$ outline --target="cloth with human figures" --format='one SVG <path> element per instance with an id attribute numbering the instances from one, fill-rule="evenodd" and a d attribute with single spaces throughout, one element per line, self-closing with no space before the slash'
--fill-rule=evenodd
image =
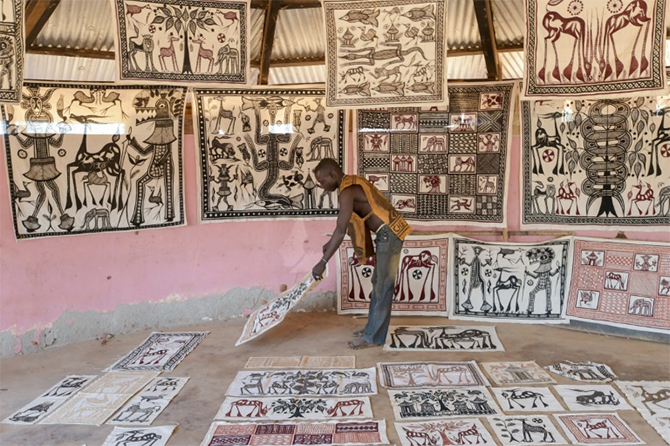
<path id="1" fill-rule="evenodd" d="M 370 109 L 357 110 L 354 116 L 354 138 L 357 149 L 351 153 L 355 170 L 376 186 L 411 225 L 441 225 L 445 221 L 460 222 L 475 226 L 503 227 L 505 223 L 506 185 L 508 158 L 510 153 L 515 91 L 515 83 L 502 83 L 450 85 L 449 90 L 449 104 L 445 107 Z"/>
<path id="2" fill-rule="evenodd" d="M 325 0 L 323 3 L 326 33 L 327 105 L 335 107 L 351 108 L 372 106 L 438 104 L 447 102 L 446 36 L 447 0 L 393 0 L 359 1 Z"/>
<path id="3" fill-rule="evenodd" d="M 116 56 L 119 73 L 118 79 L 122 82 L 162 82 L 188 84 L 248 84 L 250 72 L 249 42 L 248 38 L 250 19 L 249 0 L 204 1 L 192 0 L 112 0 L 116 22 Z"/>
<path id="4" fill-rule="evenodd" d="M 184 225 L 182 146 L 182 125 L 186 88 L 168 86 L 157 88 L 87 84 L 24 83 L 20 104 L 2 106 L 2 117 L 6 131 L 4 136 L 14 228 L 17 239 L 154 228 Z"/>
<path id="5" fill-rule="evenodd" d="M 447 284 L 446 280 L 448 248 L 449 239 L 445 236 L 417 236 L 409 235 L 404 242 L 394 292 L 392 315 L 446 315 L 447 309 L 446 292 Z M 347 237 L 338 250 L 338 290 L 337 309 L 339 314 L 354 314 L 367 313 L 370 303 L 372 289 L 372 278 L 375 267 L 374 262 L 358 262 L 354 254 L 354 247 Z"/>
<path id="6" fill-rule="evenodd" d="M 525 65 L 523 98 L 539 98 L 584 96 L 595 97 L 610 96 L 614 97 L 662 94 L 666 93 L 665 52 L 666 18 L 667 8 L 665 0 L 525 0 L 527 24 L 524 37 L 527 61 Z"/>
<path id="7" fill-rule="evenodd" d="M 670 107 L 670 96 L 657 97 L 642 96 L 635 98 L 586 100 L 581 99 L 522 101 L 523 200 L 522 227 L 529 229 L 577 227 L 599 229 L 605 226 L 646 231 L 666 231 L 670 223 Z"/>
<path id="8" fill-rule="evenodd" d="M 449 297 L 450 307 L 450 318 L 459 319 L 488 320 L 512 320 L 516 322 L 537 323 L 566 323 L 564 316 L 564 305 L 570 271 L 570 240 L 566 237 L 543 243 L 508 243 L 484 242 L 458 237 L 452 238 Z"/>
<path id="9" fill-rule="evenodd" d="M 566 317 L 591 323 L 611 325 L 615 327 L 664 333 L 670 330 L 670 244 L 659 242 L 644 242 L 625 240 L 615 240 L 574 238 L 573 275 L 567 300 Z"/>
<path id="10" fill-rule="evenodd" d="M 24 70 L 24 32 L 23 28 L 24 0 L 11 0 L 7 1 L 3 0 L 0 4 L 0 103 L 15 103 L 21 101 L 21 92 Z"/>
<path id="11" fill-rule="evenodd" d="M 324 107 L 324 89 L 314 88 L 259 88 L 253 89 L 194 89 L 195 130 L 199 151 L 198 155 L 200 196 L 199 213 L 201 221 L 208 222 L 234 219 L 238 221 L 284 218 L 314 219 L 336 215 L 338 206 L 336 192 L 327 192 L 316 183 L 314 168 L 323 158 L 332 158 L 341 163 L 344 137 L 344 112 Z"/>

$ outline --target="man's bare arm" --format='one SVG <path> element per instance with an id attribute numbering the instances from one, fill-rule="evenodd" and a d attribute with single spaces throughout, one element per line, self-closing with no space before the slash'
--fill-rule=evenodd
<path id="1" fill-rule="evenodd" d="M 353 211 L 354 194 L 353 187 L 350 187 L 341 192 L 338 198 L 339 209 L 336 227 L 334 232 L 329 241 L 323 247 L 323 258 L 316 264 L 312 270 L 314 277 L 318 278 L 322 277 L 327 262 L 337 250 L 342 242 L 346 233 L 347 227 L 352 215 Z"/>

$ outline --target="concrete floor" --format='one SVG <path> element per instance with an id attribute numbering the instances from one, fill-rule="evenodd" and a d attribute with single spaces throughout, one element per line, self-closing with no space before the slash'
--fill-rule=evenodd
<path id="1" fill-rule="evenodd" d="M 161 376 L 188 376 L 192 379 L 153 424 L 158 425 L 179 423 L 179 427 L 169 441 L 167 446 L 198 446 L 203 439 L 213 418 L 224 399 L 224 393 L 237 372 L 242 370 L 249 356 L 340 355 L 349 355 L 353 352 L 345 347 L 351 333 L 364 325 L 365 320 L 328 313 L 293 313 L 280 325 L 264 336 L 239 347 L 233 347 L 244 325 L 244 319 L 174 328 L 166 331 L 211 331 L 202 343 L 174 370 Z M 670 346 L 665 344 L 617 338 L 578 332 L 554 326 L 495 324 L 506 352 L 474 353 L 386 352 L 379 347 L 355 352 L 358 368 L 366 368 L 385 361 L 451 360 L 501 361 L 506 360 L 533 360 L 543 366 L 562 360 L 603 362 L 611 366 L 621 380 L 670 380 Z M 1 360 L 0 365 L 0 419 L 4 419 L 45 391 L 68 374 L 97 374 L 140 344 L 151 332 L 141 332 L 114 338 L 103 346 L 100 341 L 83 342 L 46 352 Z M 112 426 L 52 425 L 19 426 L 0 424 L 0 445 L 5 446 L 93 446 L 101 444 L 112 430 Z M 620 411 L 620 415 L 649 446 L 660 446 L 666 444 L 636 411 Z M 400 445 L 392 423 L 393 415 L 386 391 L 380 386 L 379 395 L 371 397 L 375 419 L 386 418 L 390 442 Z M 392 325 L 477 325 L 461 321 L 452 321 L 442 318 L 393 318 Z M 554 375 L 559 384 L 568 384 L 576 382 Z"/>

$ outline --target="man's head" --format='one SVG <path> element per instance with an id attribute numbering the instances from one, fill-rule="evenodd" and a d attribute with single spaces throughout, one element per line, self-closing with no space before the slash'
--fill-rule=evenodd
<path id="1" fill-rule="evenodd" d="M 330 192 L 334 191 L 338 188 L 344 174 L 337 161 L 331 158 L 323 158 L 314 169 L 314 173 L 317 183 L 325 190 Z"/>

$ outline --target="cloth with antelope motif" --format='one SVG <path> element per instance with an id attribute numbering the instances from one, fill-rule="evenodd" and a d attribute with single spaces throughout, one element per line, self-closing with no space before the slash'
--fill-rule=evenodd
<path id="1" fill-rule="evenodd" d="M 166 371 L 171 371 L 200 343 L 209 332 L 154 332 L 139 346 L 106 370 L 137 371 L 147 370 Z"/>
<path id="2" fill-rule="evenodd" d="M 158 377 L 151 382 L 139 393 L 126 403 L 106 424 L 121 425 L 146 426 L 151 425 L 154 421 L 178 394 L 190 378 L 186 377 Z"/>
<path id="3" fill-rule="evenodd" d="M 119 81 L 129 83 L 140 83 L 147 84 L 164 82 L 182 84 L 248 84 L 250 74 L 249 33 L 250 17 L 249 0 L 202 1 L 198 0 L 144 0 L 140 2 L 133 0 L 112 0 L 116 21 L 115 38 Z"/>
<path id="4" fill-rule="evenodd" d="M 635 432 L 623 421 L 619 415 L 615 413 L 611 414 L 581 413 L 582 414 L 558 414 L 554 415 L 559 422 L 572 444 L 585 446 L 594 445 L 609 445 L 613 446 L 624 445 L 638 445 L 645 444 Z"/>
<path id="5" fill-rule="evenodd" d="M 408 389 L 428 387 L 456 387 L 491 386 L 475 361 L 465 361 L 457 362 L 451 361 L 449 362 L 408 362 L 378 363 L 380 383 L 383 387 L 391 389 Z"/>
<path id="6" fill-rule="evenodd" d="M 390 326 L 384 346 L 384 350 L 433 351 L 460 351 L 475 352 L 504 351 L 504 347 L 498 337 L 495 326 Z"/>
<path id="7" fill-rule="evenodd" d="M 431 105 L 444 104 L 447 100 L 447 77 L 446 54 L 448 46 L 446 40 L 447 0 L 389 0 L 357 1 L 325 0 L 323 4 L 326 34 L 327 102 L 329 106 L 347 108 L 396 105 Z"/>
<path id="8" fill-rule="evenodd" d="M 290 420 L 299 418 L 303 420 L 311 420 L 330 419 L 334 420 L 350 418 L 372 418 L 373 414 L 369 397 L 344 398 L 318 397 L 299 397 L 283 396 L 257 398 L 247 396 L 243 397 L 226 397 L 214 420 L 240 421 L 249 420 L 257 421 L 276 420 Z"/>
<path id="9" fill-rule="evenodd" d="M 235 345 L 238 346 L 260 336 L 281 323 L 290 310 L 321 281 L 314 279 L 311 271 L 302 278 L 298 284 L 283 293 L 252 313 L 245 325 L 243 331 Z M 327 268 L 323 274 L 324 279 L 327 275 Z"/>
<path id="10" fill-rule="evenodd" d="M 24 0 L 1 1 L 0 6 L 0 103 L 18 103 L 21 99 L 21 95 L 24 70 Z"/>
<path id="11" fill-rule="evenodd" d="M 531 416 L 521 416 L 517 415 L 512 417 L 497 416 L 488 418 L 489 423 L 497 436 L 502 446 L 512 446 L 517 445 L 531 446 L 554 445 L 569 445 L 551 421 L 549 416 L 535 414 Z"/>
<path id="12" fill-rule="evenodd" d="M 670 243 L 574 238 L 573 273 L 567 304 L 566 315 L 570 318 L 592 323 L 609 325 L 634 330 L 666 332 L 670 329 Z"/>
<path id="13" fill-rule="evenodd" d="M 570 249 L 571 243 L 569 238 L 561 238 L 541 243 L 484 242 L 454 236 L 451 241 L 451 263 L 449 295 L 450 309 L 449 318 L 475 320 L 500 320 L 528 323 L 567 323 L 564 314 L 564 305 L 570 274 Z"/>
<path id="14" fill-rule="evenodd" d="M 476 444 L 480 446 L 495 446 L 496 443 L 480 420 L 476 418 L 469 419 L 453 419 L 419 422 L 395 423 L 395 428 L 400 440 L 401 446 L 415 446 L 424 445 L 439 446 Z"/>
<path id="15" fill-rule="evenodd" d="M 232 423 L 216 421 L 212 424 L 205 438 L 200 446 L 228 445 L 233 446 L 260 445 L 336 445 L 340 446 L 355 445 L 388 444 L 385 420 L 371 421 L 343 421 L 303 423 L 284 423 L 258 424 L 249 422 L 243 423 Z"/>
<path id="16" fill-rule="evenodd" d="M 357 110 L 353 121 L 356 149 L 352 153 L 354 169 L 377 187 L 411 225 L 442 225 L 445 220 L 477 226 L 504 227 L 506 222 L 505 211 L 508 163 L 512 138 L 512 119 L 515 106 L 516 83 L 501 83 L 452 85 L 449 89 L 449 105 L 445 107 L 376 109 Z"/>
<path id="17" fill-rule="evenodd" d="M 23 86 L 20 104 L 2 106 L 2 117 L 6 130 L 4 134 L 14 230 L 17 239 L 137 230 L 185 225 L 183 193 L 182 128 L 186 89 L 179 87 L 154 88 L 97 84 L 58 84 L 25 82 Z"/>
<path id="18" fill-rule="evenodd" d="M 270 368 L 289 368 L 293 367 L 302 368 L 355 368 L 355 356 L 294 356 L 290 357 L 250 357 L 245 365 L 245 369 Z"/>
<path id="19" fill-rule="evenodd" d="M 337 193 L 326 191 L 317 185 L 313 170 L 323 158 L 333 158 L 342 165 L 344 141 L 344 112 L 324 107 L 324 89 L 311 87 L 228 89 L 194 89 L 194 131 L 197 139 L 199 175 L 199 219 L 204 222 L 235 220 L 274 220 L 278 218 L 311 220 L 337 215 Z"/>
<path id="20" fill-rule="evenodd" d="M 404 240 L 396 282 L 392 307 L 392 315 L 408 315 L 447 316 L 447 262 L 449 237 L 444 235 L 420 236 L 410 235 Z M 370 263 L 358 263 L 355 256 L 354 248 L 348 236 L 341 245 L 337 253 L 338 277 L 338 291 L 337 306 L 338 314 L 367 314 L 369 308 L 372 289 L 372 281 L 375 265 Z"/>
<path id="21" fill-rule="evenodd" d="M 525 67 L 523 98 L 573 97 L 578 96 L 590 97 L 638 95 L 646 94 L 657 95 L 667 93 L 665 65 L 666 0 L 526 0 L 527 25 L 524 37 L 527 60 Z"/>
<path id="22" fill-rule="evenodd" d="M 501 386 L 556 383 L 557 382 L 534 361 L 517 361 L 515 362 L 487 362 L 481 363 L 482 367 L 496 385 Z"/>
<path id="23" fill-rule="evenodd" d="M 126 446 L 133 443 L 155 446 L 165 446 L 177 425 L 170 425 L 168 426 L 142 427 L 133 427 L 129 428 L 115 427 L 102 445 L 103 446 Z"/>
<path id="24" fill-rule="evenodd" d="M 522 227 L 529 229 L 565 229 L 565 225 L 590 229 L 600 229 L 604 226 L 645 231 L 667 231 L 670 219 L 670 97 L 642 96 L 635 98 L 621 98 L 590 100 L 581 99 L 522 101 L 523 168 L 522 173 Z"/>
<path id="25" fill-rule="evenodd" d="M 594 362 L 576 363 L 569 361 L 561 361 L 561 362 L 544 367 L 552 373 L 569 378 L 573 380 L 585 382 L 609 382 L 618 378 L 613 371 L 608 365 Z"/>
<path id="26" fill-rule="evenodd" d="M 617 386 L 642 416 L 659 434 L 670 445 L 670 381 L 616 381 Z"/>
<path id="27" fill-rule="evenodd" d="M 588 411 L 610 411 L 633 410 L 626 401 L 611 385 L 605 384 L 584 384 L 582 385 L 557 385 L 553 387 L 554 391 L 562 398 L 565 404 L 571 412 Z"/>

